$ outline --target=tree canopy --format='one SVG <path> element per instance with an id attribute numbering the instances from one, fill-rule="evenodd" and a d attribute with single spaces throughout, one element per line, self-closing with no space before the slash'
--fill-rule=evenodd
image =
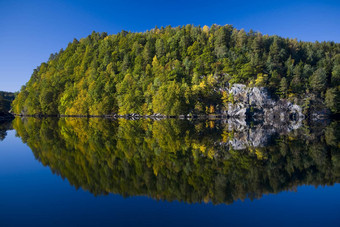
<path id="1" fill-rule="evenodd" d="M 36 68 L 27 84 L 23 87 L 12 105 L 14 113 L 33 114 L 99 115 L 117 113 L 123 114 L 134 113 L 142 114 L 159 113 L 167 115 L 174 115 L 192 113 L 206 113 L 217 112 L 224 108 L 222 88 L 234 83 L 243 83 L 249 86 L 265 86 L 275 95 L 302 102 L 311 97 L 320 99 L 335 113 L 340 113 L 339 105 L 335 102 L 340 92 L 340 44 L 332 42 L 304 42 L 293 39 L 264 35 L 258 32 L 239 30 L 230 25 L 221 26 L 217 25 L 200 27 L 186 24 L 186 26 L 156 28 L 142 33 L 135 33 L 123 31 L 114 35 L 94 32 L 87 37 L 69 43 L 66 49 L 51 55 L 48 61 Z"/>

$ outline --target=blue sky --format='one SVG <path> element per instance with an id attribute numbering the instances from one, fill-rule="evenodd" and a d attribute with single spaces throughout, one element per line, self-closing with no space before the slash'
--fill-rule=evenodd
<path id="1" fill-rule="evenodd" d="M 41 1 L 30 0 L 24 1 L 0 0 L 0 90 L 11 91 L 18 91 L 29 79 L 33 71 L 40 63 L 48 60 L 50 54 L 58 51 L 75 38 L 79 39 L 88 35 L 93 31 L 104 32 L 114 34 L 122 30 L 143 32 L 156 26 L 160 27 L 168 25 L 176 26 L 188 24 L 201 25 L 210 25 L 215 23 L 220 25 L 231 24 L 239 29 L 243 28 L 248 31 L 250 29 L 271 35 L 275 34 L 285 37 L 295 38 L 305 41 L 340 41 L 340 1 L 287 1 L 233 1 L 203 1 L 199 0 L 193 1 L 153 1 L 149 0 L 137 1 L 126 0 L 120 1 L 106 1 L 102 0 L 88 1 L 77 1 L 67 0 L 51 1 L 47 0 Z"/>

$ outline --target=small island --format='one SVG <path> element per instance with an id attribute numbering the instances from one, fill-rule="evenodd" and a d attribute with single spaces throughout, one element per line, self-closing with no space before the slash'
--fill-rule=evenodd
<path id="1" fill-rule="evenodd" d="M 215 25 L 202 27 L 190 25 L 175 27 L 158 27 L 142 33 L 135 33 L 123 31 L 114 35 L 94 32 L 87 37 L 79 40 L 75 39 L 63 50 L 50 56 L 49 60 L 35 69 L 30 79 L 17 96 L 12 105 L 12 113 L 19 115 L 50 116 L 200 116 L 208 115 L 217 116 L 234 116 L 246 113 L 245 117 L 263 115 L 266 107 L 273 108 L 277 104 L 284 107 L 278 108 L 282 115 L 293 110 L 292 119 L 301 116 L 321 118 L 340 113 L 340 44 L 332 42 L 305 42 L 292 39 L 266 35 L 252 31 L 239 30 L 230 25 L 221 26 Z M 247 90 L 247 98 L 239 96 L 241 88 Z M 254 100 L 249 103 L 250 95 Z M 261 101 L 262 97 L 270 97 Z M 254 94 L 255 89 L 259 95 Z"/>
<path id="2" fill-rule="evenodd" d="M 0 46 L 0 226 L 48 226 L 128 226 L 144 227 L 259 226 L 263 227 L 284 226 L 339 226 L 340 218 L 340 1 L 136 1 L 77 1 L 73 0 L 43 1 L 0 1 L 1 28 Z"/>

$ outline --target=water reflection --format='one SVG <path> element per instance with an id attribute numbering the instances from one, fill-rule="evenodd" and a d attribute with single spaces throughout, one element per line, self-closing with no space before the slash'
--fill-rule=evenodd
<path id="1" fill-rule="evenodd" d="M 0 121 L 0 141 L 4 140 L 7 135 L 7 131 L 12 129 L 12 125 L 11 121 Z"/>
<path id="2" fill-rule="evenodd" d="M 230 203 L 238 199 L 259 198 L 264 194 L 275 193 L 285 190 L 294 190 L 299 185 L 331 185 L 340 181 L 340 130 L 338 122 L 334 122 L 326 127 L 310 126 L 303 126 L 295 130 L 286 130 L 258 125 L 235 127 L 231 122 L 213 121 L 201 121 L 191 122 L 186 120 L 168 119 L 158 121 L 141 119 L 135 121 L 123 119 L 112 121 L 103 119 L 57 118 L 38 119 L 32 118 L 16 118 L 12 123 L 22 141 L 28 144 L 37 159 L 55 173 L 68 180 L 71 185 L 89 191 L 95 195 L 113 193 L 125 196 L 144 195 L 157 199 L 170 201 L 177 200 L 191 203 L 195 202 Z"/>

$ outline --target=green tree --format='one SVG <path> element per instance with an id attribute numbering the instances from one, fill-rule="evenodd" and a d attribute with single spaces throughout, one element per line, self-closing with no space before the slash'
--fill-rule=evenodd
<path id="1" fill-rule="evenodd" d="M 124 114 L 135 113 L 142 114 L 143 98 L 142 92 L 139 87 L 136 80 L 129 74 L 127 74 L 121 83 L 117 84 L 117 97 L 119 109 L 119 114 L 126 115 Z"/>
<path id="2" fill-rule="evenodd" d="M 218 58 L 222 58 L 226 56 L 227 50 L 226 42 L 227 40 L 225 29 L 222 27 L 220 27 L 215 33 L 215 53 L 217 57 Z"/>
<path id="3" fill-rule="evenodd" d="M 340 84 L 340 64 L 336 65 L 334 65 L 332 73 L 331 81 L 333 86 L 339 86 Z"/>
<path id="4" fill-rule="evenodd" d="M 336 113 L 340 113 L 340 90 L 337 88 L 328 88 L 325 95 L 325 101 L 326 105 L 332 112 Z"/>
<path id="5" fill-rule="evenodd" d="M 286 98 L 287 94 L 288 86 L 287 81 L 285 77 L 283 77 L 280 82 L 280 89 L 279 87 L 280 94 L 282 98 Z"/>
<path id="6" fill-rule="evenodd" d="M 310 85 L 311 87 L 314 91 L 319 93 L 324 91 L 326 87 L 327 80 L 327 76 L 325 70 L 322 68 L 318 68 L 313 74 L 310 79 Z"/>
<path id="7" fill-rule="evenodd" d="M 154 113 L 161 113 L 161 114 L 173 116 L 181 114 L 185 114 L 187 110 L 186 105 L 187 105 L 185 101 L 185 90 L 181 88 L 180 84 L 174 81 L 171 81 L 167 83 L 162 85 L 157 92 L 154 97 L 152 102 L 153 108 Z"/>

